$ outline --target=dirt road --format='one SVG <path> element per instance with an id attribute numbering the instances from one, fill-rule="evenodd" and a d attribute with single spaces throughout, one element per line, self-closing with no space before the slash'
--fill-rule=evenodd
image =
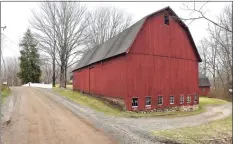
<path id="1" fill-rule="evenodd" d="M 62 144 L 90 144 L 94 143 L 109 144 L 115 143 L 115 141 L 100 131 L 91 126 L 89 123 L 79 118 L 66 108 L 62 105 L 55 102 L 51 99 L 42 93 L 31 88 L 25 87 L 17 87 L 12 89 L 12 93 L 15 97 L 15 106 L 12 117 L 11 121 L 8 126 L 4 127 L 2 141 L 5 144 Z"/>
<path id="2" fill-rule="evenodd" d="M 52 90 L 46 89 L 22 87 L 13 88 L 13 94 L 16 99 L 15 111 L 13 111 L 13 117 L 10 123 L 4 131 L 3 139 L 4 143 L 16 144 L 29 143 L 35 144 L 39 143 L 44 144 L 62 143 L 77 144 L 99 143 L 103 144 L 108 143 L 116 143 L 133 144 L 131 143 L 140 144 L 161 144 L 161 142 L 155 137 L 151 135 L 151 131 L 186 127 L 189 126 L 194 126 L 208 123 L 208 122 L 226 117 L 232 114 L 232 103 L 228 103 L 220 106 L 212 106 L 206 109 L 208 110 L 202 114 L 184 117 L 168 118 L 161 117 L 141 118 L 130 118 L 110 116 L 103 114 L 105 113 L 98 112 L 88 107 L 78 104 L 59 95 L 55 94 Z M 101 131 L 105 131 L 104 135 Z M 107 137 L 111 135 L 111 138 Z M 110 139 L 114 137 L 114 140 Z"/>

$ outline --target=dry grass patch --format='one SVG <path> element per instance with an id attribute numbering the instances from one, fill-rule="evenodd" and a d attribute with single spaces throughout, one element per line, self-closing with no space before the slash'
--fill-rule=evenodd
<path id="1" fill-rule="evenodd" d="M 219 141 L 217 142 L 223 143 L 227 141 L 225 139 L 229 140 L 232 135 L 232 116 L 231 116 L 224 119 L 214 121 L 207 124 L 204 124 L 199 126 L 191 127 L 176 129 L 167 130 L 155 131 L 152 132 L 153 135 L 165 141 L 167 140 L 179 143 L 196 144 L 204 144 Z"/>
<path id="2" fill-rule="evenodd" d="M 2 102 L 4 103 L 5 102 L 5 98 L 10 95 L 11 91 L 9 87 L 5 86 L 3 86 L 2 89 Z"/>

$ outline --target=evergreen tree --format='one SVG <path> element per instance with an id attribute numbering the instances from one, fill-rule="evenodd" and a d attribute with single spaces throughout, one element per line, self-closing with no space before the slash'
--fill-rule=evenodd
<path id="1" fill-rule="evenodd" d="M 19 45 L 21 47 L 21 51 L 20 52 L 21 56 L 19 57 L 20 61 L 20 71 L 18 74 L 19 78 L 21 79 L 23 84 L 31 82 L 33 83 L 37 83 L 40 81 L 41 71 L 39 64 L 39 56 L 37 48 L 37 43 L 33 36 L 29 28 L 24 35 L 24 36 Z"/>

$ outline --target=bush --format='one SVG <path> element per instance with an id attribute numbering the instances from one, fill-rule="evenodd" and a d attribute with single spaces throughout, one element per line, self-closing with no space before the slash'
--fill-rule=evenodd
<path id="1" fill-rule="evenodd" d="M 4 100 L 8 95 L 9 97 L 9 95 L 11 91 L 9 87 L 4 85 L 3 85 L 1 89 L 2 95 L 2 99 Z"/>
<path id="2" fill-rule="evenodd" d="M 228 101 L 232 101 L 232 97 L 231 99 L 232 96 L 229 94 L 229 90 L 227 89 L 222 88 L 218 88 L 214 90 L 212 90 L 209 92 L 208 97 L 221 99 L 224 100 Z"/>

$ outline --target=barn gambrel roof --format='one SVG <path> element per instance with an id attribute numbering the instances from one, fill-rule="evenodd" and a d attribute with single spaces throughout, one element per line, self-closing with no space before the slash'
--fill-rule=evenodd
<path id="1" fill-rule="evenodd" d="M 151 16 L 159 13 L 166 10 L 170 12 L 178 21 L 181 26 L 185 29 L 194 48 L 194 49 L 200 63 L 202 61 L 197 49 L 190 32 L 188 28 L 178 17 L 173 10 L 169 7 L 164 8 L 149 15 L 148 15 L 137 22 L 130 27 L 126 29 L 125 30 L 114 37 L 108 40 L 104 43 L 93 49 L 84 54 L 73 71 L 80 69 L 95 63 L 98 62 L 117 56 L 121 54 L 127 53 L 128 49 L 130 48 L 134 41 L 139 31 L 142 27 L 147 18 Z"/>

